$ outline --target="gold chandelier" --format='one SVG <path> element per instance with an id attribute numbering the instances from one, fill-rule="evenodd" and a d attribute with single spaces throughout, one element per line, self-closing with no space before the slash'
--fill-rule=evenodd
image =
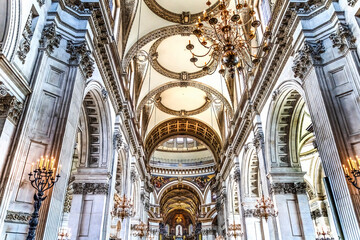
<path id="1" fill-rule="evenodd" d="M 217 236 L 215 240 L 224 240 L 226 239 L 222 236 L 221 235 Z"/>
<path id="2" fill-rule="evenodd" d="M 133 236 L 137 236 L 141 238 L 147 235 L 148 229 L 148 225 L 141 221 L 139 222 L 141 223 L 134 225 L 133 232 L 134 230 Z"/>
<path id="3" fill-rule="evenodd" d="M 125 196 L 125 193 L 122 198 L 119 195 L 115 194 L 114 197 L 115 202 L 114 205 L 113 216 L 116 216 L 122 220 L 127 217 L 131 217 L 135 215 L 133 204 L 131 200 Z"/>
<path id="4" fill-rule="evenodd" d="M 278 211 L 276 211 L 273 203 L 270 198 L 265 199 L 264 194 L 261 199 L 257 200 L 257 204 L 255 206 L 255 211 L 254 216 L 256 217 L 263 218 L 267 221 L 269 217 L 277 217 L 278 213 Z"/>
<path id="5" fill-rule="evenodd" d="M 227 236 L 230 237 L 234 237 L 236 239 L 237 237 L 241 237 L 243 234 L 243 232 L 241 228 L 241 224 L 235 224 L 235 220 L 234 219 L 233 224 L 230 224 L 228 228 Z"/>
<path id="6" fill-rule="evenodd" d="M 216 66 L 221 65 L 219 73 L 224 75 L 225 71 L 224 66 L 233 76 L 236 68 L 239 71 L 250 70 L 260 62 L 260 59 L 264 57 L 270 50 L 269 41 L 271 34 L 267 27 L 263 34 L 262 43 L 257 42 L 261 40 L 257 38 L 256 30 L 262 23 L 255 17 L 256 13 L 246 0 L 235 0 L 235 10 L 229 9 L 224 0 L 220 0 L 219 8 L 220 12 L 219 18 L 212 13 L 208 13 L 204 10 L 202 19 L 199 17 L 196 27 L 193 33 L 197 38 L 200 43 L 207 51 L 205 54 L 197 54 L 193 53 L 194 45 L 190 42 L 185 48 L 191 52 L 192 56 L 190 60 L 196 67 L 201 68 L 209 74 L 211 74 L 216 70 L 215 66 L 214 71 L 210 71 L 210 65 L 214 62 Z M 213 32 L 212 36 L 204 29 L 204 22 L 212 28 Z M 197 63 L 202 57 L 206 57 L 208 61 L 202 65 Z M 210 0 L 206 2 L 207 7 L 211 6 Z"/>

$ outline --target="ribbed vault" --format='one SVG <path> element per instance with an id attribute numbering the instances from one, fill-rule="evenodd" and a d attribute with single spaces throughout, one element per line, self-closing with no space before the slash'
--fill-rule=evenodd
<path id="1" fill-rule="evenodd" d="M 195 119 L 189 118 L 178 118 L 174 119 L 171 119 L 157 125 L 153 129 L 148 135 L 145 142 L 145 150 L 149 159 L 152 153 L 160 143 L 169 138 L 173 136 L 180 135 L 186 135 L 191 136 L 202 141 L 206 145 L 207 145 L 214 155 L 215 161 L 218 162 L 222 146 L 221 142 L 219 137 L 213 129 L 207 125 Z"/>

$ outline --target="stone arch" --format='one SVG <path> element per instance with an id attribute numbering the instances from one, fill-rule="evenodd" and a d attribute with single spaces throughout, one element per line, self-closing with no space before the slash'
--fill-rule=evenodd
<path id="1" fill-rule="evenodd" d="M 82 143 L 82 148 L 80 160 L 80 167 L 108 167 L 108 160 L 111 156 L 112 144 L 110 133 L 111 133 L 111 121 L 108 103 L 103 95 L 104 88 L 100 84 L 95 81 L 90 81 L 86 87 L 80 119 L 80 127 Z"/>
<path id="2" fill-rule="evenodd" d="M 246 197 L 259 197 L 261 194 L 259 177 L 259 163 L 255 147 L 251 146 L 250 148 L 248 145 L 247 149 L 244 154 L 244 160 L 242 165 L 243 173 L 241 177 L 241 186 L 242 195 Z"/>
<path id="3" fill-rule="evenodd" d="M 303 96 L 303 92 L 297 81 L 290 81 L 285 82 L 276 89 L 273 94 L 273 100 L 271 104 L 267 122 L 267 131 L 266 138 L 267 147 L 266 147 L 268 159 L 270 159 L 270 164 L 271 168 L 279 168 L 283 167 L 296 168 L 300 171 L 300 164 L 298 151 L 298 134 L 299 118 L 305 106 L 305 101 Z"/>
<path id="4" fill-rule="evenodd" d="M 188 135 L 193 137 L 201 141 L 206 145 L 207 145 L 212 152 L 216 161 L 219 162 L 220 153 L 222 148 L 222 146 L 220 138 L 215 131 L 211 127 L 204 123 L 198 120 L 190 118 L 175 118 L 163 122 L 154 127 L 152 131 L 148 135 L 145 141 L 145 145 L 146 153 L 149 160 L 151 155 L 158 145 L 165 140 L 173 136 L 180 135 Z"/>

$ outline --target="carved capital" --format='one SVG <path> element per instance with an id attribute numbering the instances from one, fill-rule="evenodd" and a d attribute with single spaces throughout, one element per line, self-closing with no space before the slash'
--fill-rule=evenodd
<path id="1" fill-rule="evenodd" d="M 41 39 L 39 40 L 40 44 L 41 47 L 46 49 L 46 50 L 49 55 L 53 53 L 54 49 L 59 47 L 60 42 L 62 38 L 62 36 L 61 35 L 56 33 L 56 26 L 54 22 L 53 23 L 46 25 L 45 26 L 42 32 Z"/>
<path id="2" fill-rule="evenodd" d="M 304 182 L 297 182 L 295 183 L 272 183 L 271 186 L 271 192 L 277 194 L 305 194 L 306 192 L 306 183 Z"/>
<path id="3" fill-rule="evenodd" d="M 73 194 L 84 194 L 82 195 L 91 194 L 96 194 L 98 195 L 103 194 L 108 195 L 109 185 L 108 183 L 73 183 L 73 187 L 74 191 Z"/>
<path id="4" fill-rule="evenodd" d="M 258 131 L 257 134 L 256 132 L 253 140 L 253 143 L 256 148 L 259 148 L 263 146 L 264 142 L 264 135 L 262 131 Z"/>
<path id="5" fill-rule="evenodd" d="M 0 95 L 0 117 L 4 117 L 9 119 L 12 123 L 16 125 L 19 119 L 23 108 L 23 104 L 13 96 L 7 95 L 9 96 L 1 97 L 1 93 Z"/>
<path id="6" fill-rule="evenodd" d="M 342 49 L 343 51 L 346 47 L 351 48 L 355 47 L 355 43 L 356 39 L 353 35 L 347 23 L 339 23 L 337 31 L 329 36 L 329 37 L 333 44 L 334 49 L 335 47 L 342 51 Z"/>
<path id="7" fill-rule="evenodd" d="M 318 64 L 322 62 L 321 54 L 325 52 L 325 49 L 323 45 L 321 40 L 319 40 L 314 43 L 306 41 L 303 48 L 296 53 L 294 60 L 294 64 L 292 68 L 295 77 L 300 77 L 298 78 L 303 79 L 306 75 L 310 69 L 313 64 Z"/>
<path id="8" fill-rule="evenodd" d="M 75 11 L 82 14 L 89 14 L 94 10 L 95 4 L 96 3 L 87 2 L 83 2 L 80 0 L 65 0 L 65 4 L 70 8 Z"/>
<path id="9" fill-rule="evenodd" d="M 123 145 L 123 142 L 121 133 L 119 131 L 115 131 L 113 140 L 114 146 L 117 150 L 120 150 Z"/>
<path id="10" fill-rule="evenodd" d="M 79 64 L 84 73 L 86 78 L 90 78 L 92 75 L 94 71 L 94 61 L 91 56 L 91 51 L 87 49 L 85 41 L 81 42 L 76 42 L 68 41 L 67 46 L 67 48 L 66 53 L 67 51 L 70 55 L 69 62 L 71 64 Z"/>

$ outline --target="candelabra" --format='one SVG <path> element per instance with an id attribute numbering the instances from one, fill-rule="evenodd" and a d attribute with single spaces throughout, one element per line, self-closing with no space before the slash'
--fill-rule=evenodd
<path id="1" fill-rule="evenodd" d="M 115 199 L 114 209 L 112 213 L 114 217 L 115 216 L 119 217 L 122 221 L 125 217 L 129 217 L 134 216 L 135 212 L 134 211 L 133 204 L 130 199 L 125 196 L 125 194 L 124 193 L 123 197 L 119 197 L 116 193 L 114 197 Z"/>
<path id="2" fill-rule="evenodd" d="M 220 0 L 219 8 L 220 12 L 219 20 L 212 12 L 208 13 L 204 9 L 203 18 L 199 17 L 196 29 L 192 32 L 197 38 L 199 42 L 207 52 L 204 54 L 196 54 L 193 52 L 194 46 L 191 42 L 185 48 L 191 52 L 192 56 L 190 60 L 196 67 L 201 68 L 211 75 L 210 66 L 214 61 L 217 66 L 221 61 L 221 69 L 218 71 L 223 75 L 225 72 L 224 65 L 232 75 L 236 70 L 243 71 L 245 67 L 252 68 L 269 52 L 270 48 L 268 42 L 271 36 L 271 32 L 267 29 L 264 31 L 262 43 L 258 44 L 259 41 L 255 39 L 257 35 L 255 32 L 257 28 L 261 26 L 261 22 L 256 18 L 254 9 L 248 1 L 244 0 L 235 0 L 235 9 L 229 9 L 224 0 Z M 198 59 L 206 56 L 209 60 L 203 65 L 197 65 Z M 212 33 L 205 29 L 203 22 L 207 23 L 213 31 Z M 211 2 L 207 0 L 206 5 L 210 6 Z"/>
<path id="3" fill-rule="evenodd" d="M 255 206 L 256 209 L 255 210 L 254 216 L 256 217 L 263 218 L 267 221 L 269 217 L 277 217 L 278 213 L 278 211 L 276 211 L 273 203 L 270 198 L 265 199 L 264 195 L 263 197 L 262 195 L 261 199 L 257 200 L 257 204 Z"/>
<path id="4" fill-rule="evenodd" d="M 44 196 L 45 191 L 46 191 L 53 187 L 58 180 L 60 176 L 59 174 L 61 170 L 61 165 L 59 166 L 57 174 L 54 165 L 55 159 L 52 157 L 50 160 L 47 155 L 45 158 L 42 157 L 35 162 L 31 164 L 31 170 L 29 174 L 29 179 L 32 186 L 37 191 L 34 195 L 34 210 L 31 216 L 29 223 L 29 231 L 27 236 L 27 240 L 35 240 L 36 230 L 38 223 L 39 211 L 42 203 L 46 198 L 48 196 Z"/>
<path id="5" fill-rule="evenodd" d="M 58 234 L 58 240 L 69 240 L 71 239 L 71 235 L 70 230 L 69 228 L 62 227 L 64 228 L 61 228 Z"/>
<path id="6" fill-rule="evenodd" d="M 358 156 L 356 156 L 356 160 L 354 160 L 351 158 L 347 159 L 348 165 L 350 169 L 350 172 L 348 168 L 348 167 L 345 166 L 345 163 L 343 166 L 344 172 L 347 179 L 354 187 L 360 190 L 360 186 L 358 184 L 358 179 L 360 176 L 360 160 Z"/>
<path id="7" fill-rule="evenodd" d="M 318 237 L 317 236 L 316 240 L 335 240 L 333 239 L 335 238 L 331 237 L 331 233 L 330 230 L 326 231 L 322 228 L 322 229 L 320 232 L 318 229 L 317 233 Z"/>
<path id="8" fill-rule="evenodd" d="M 134 230 L 133 236 L 137 236 L 141 239 L 145 236 L 147 235 L 148 229 L 148 225 L 141 221 L 139 222 L 141 223 L 134 225 L 133 231 Z"/>
<path id="9" fill-rule="evenodd" d="M 228 234 L 227 232 L 228 237 L 234 237 L 235 239 L 239 236 L 241 237 L 243 234 L 241 227 L 241 224 L 235 224 L 235 220 L 232 225 L 231 223 L 228 228 Z"/>

